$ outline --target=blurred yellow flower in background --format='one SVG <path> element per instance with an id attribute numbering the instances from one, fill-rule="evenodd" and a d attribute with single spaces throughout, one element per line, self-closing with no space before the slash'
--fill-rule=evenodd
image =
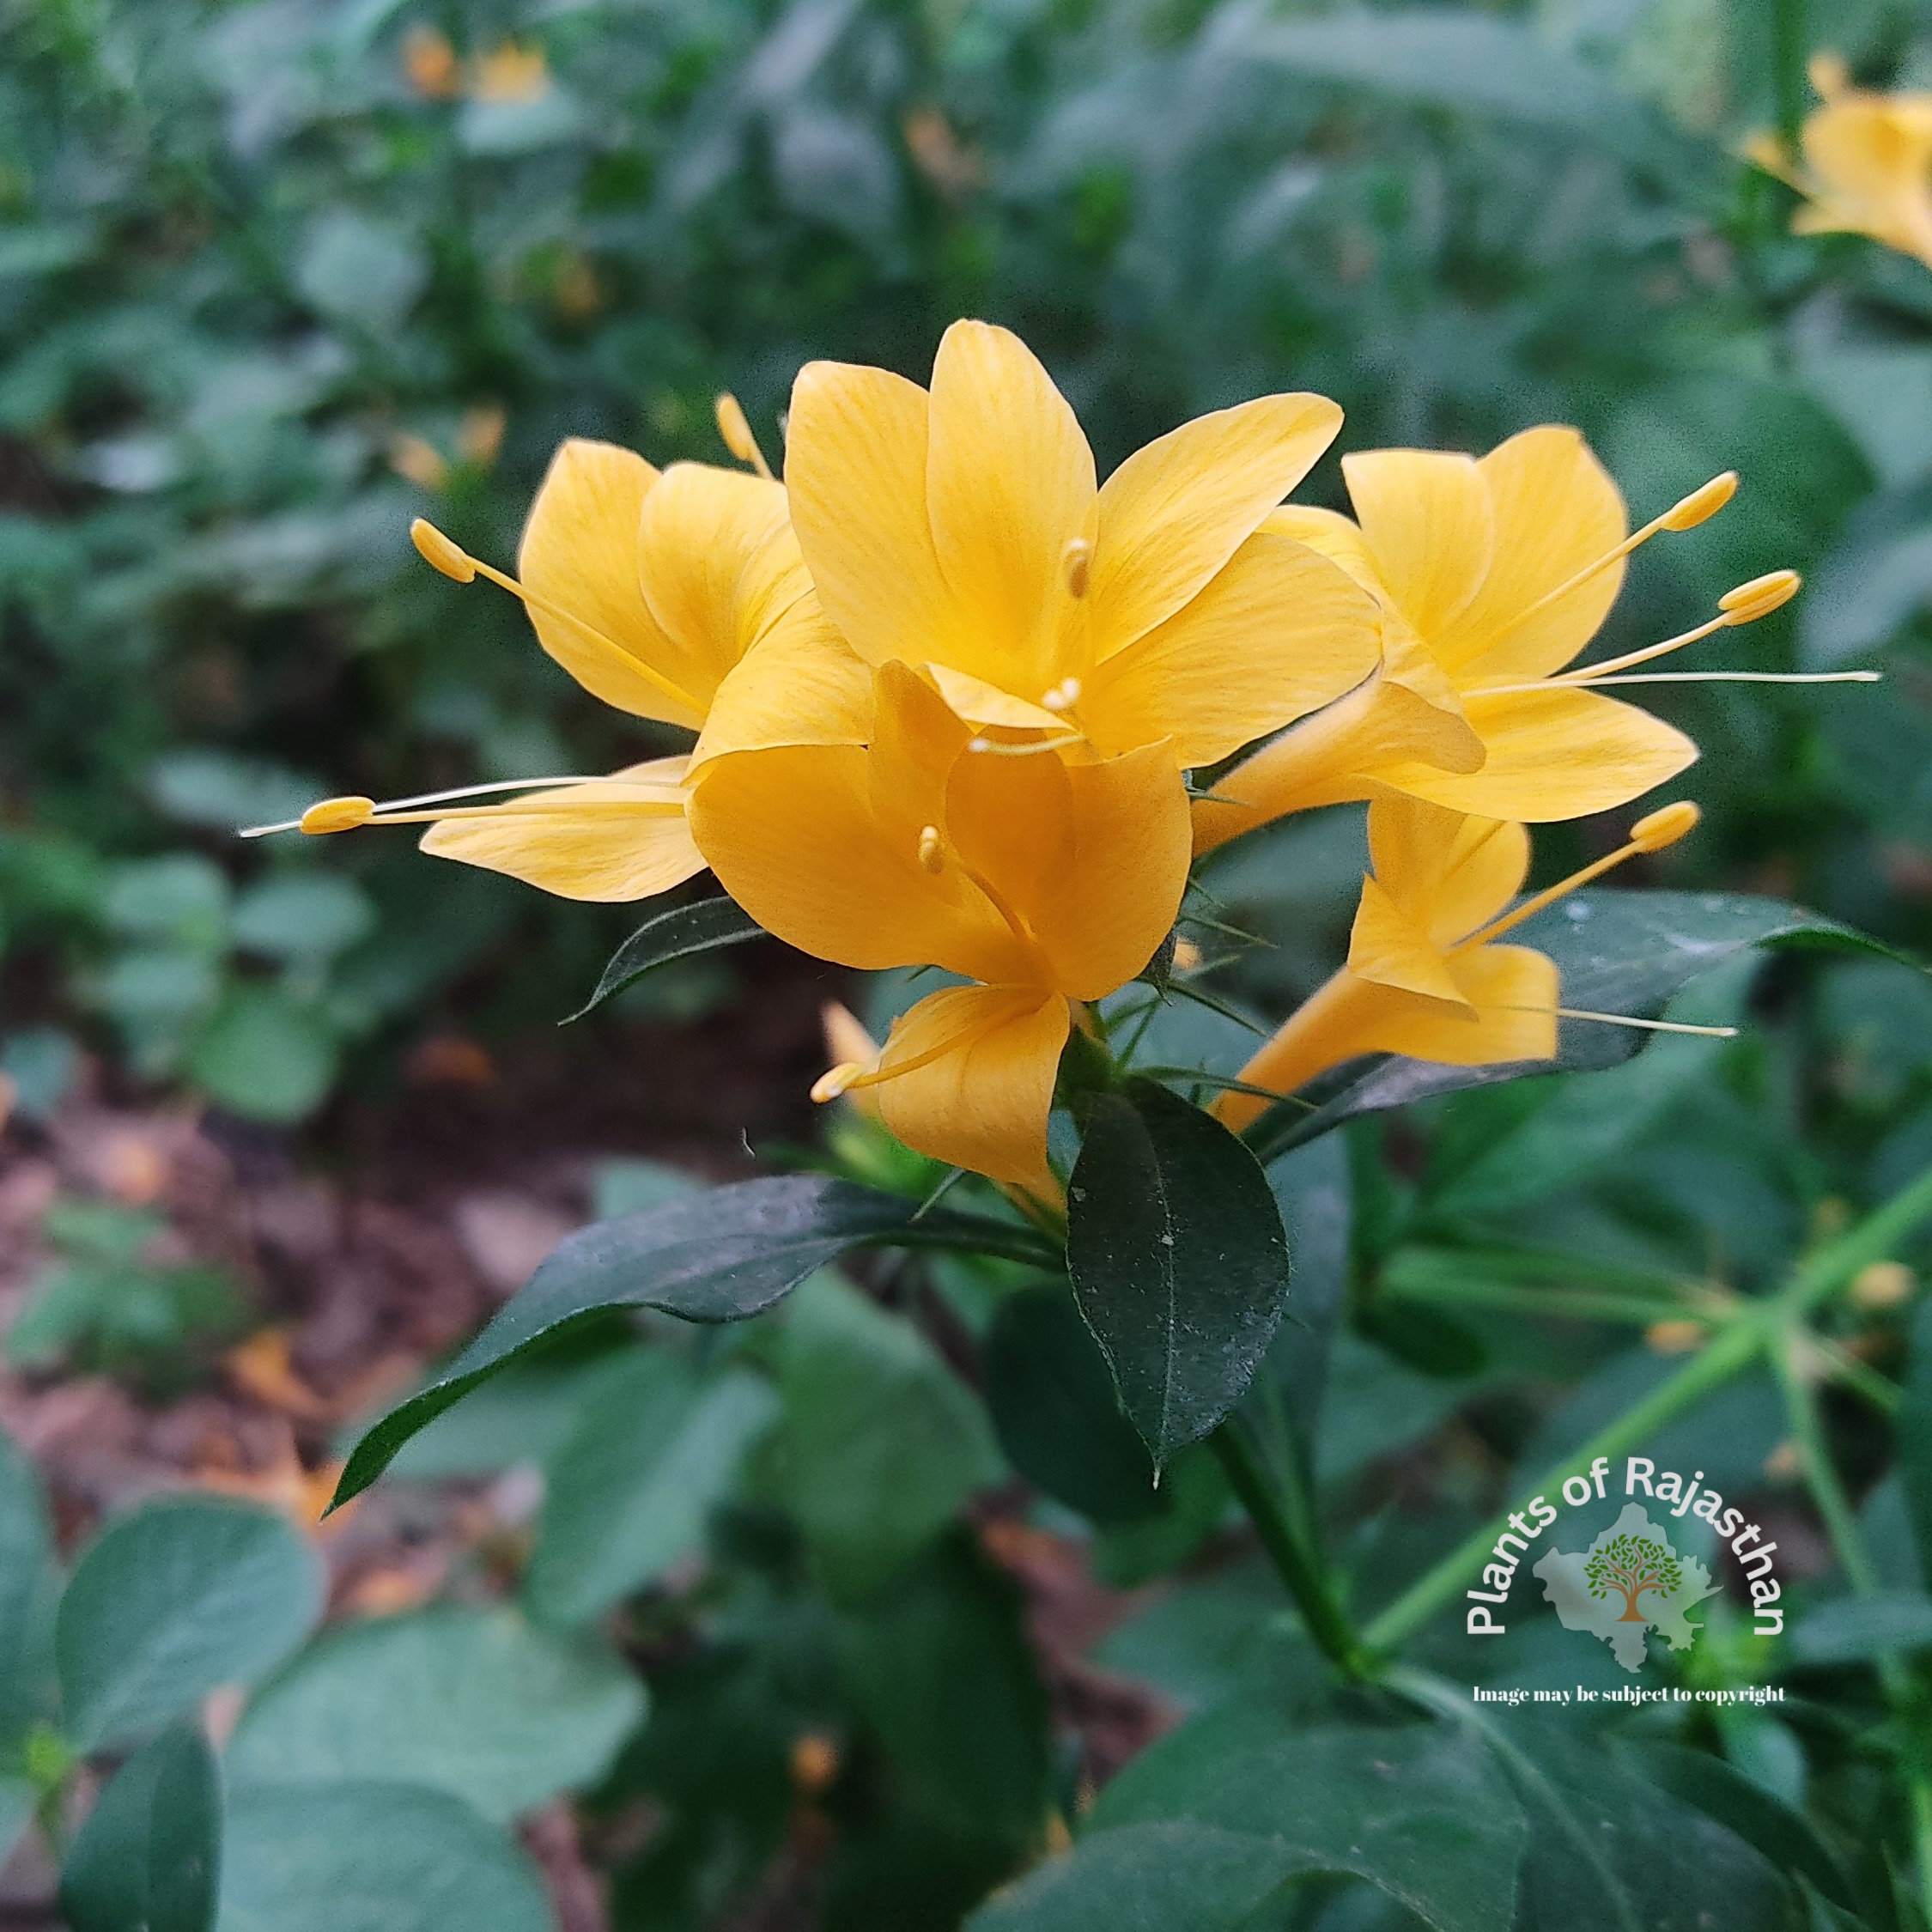
<path id="1" fill-rule="evenodd" d="M 1811 82 L 1825 103 L 1804 119 L 1796 157 L 1776 135 L 1759 133 L 1746 144 L 1747 157 L 1806 197 L 1792 216 L 1791 228 L 1798 234 L 1856 233 L 1932 266 L 1932 92 L 1878 93 L 1853 88 L 1843 60 L 1821 52 L 1810 64 Z"/>

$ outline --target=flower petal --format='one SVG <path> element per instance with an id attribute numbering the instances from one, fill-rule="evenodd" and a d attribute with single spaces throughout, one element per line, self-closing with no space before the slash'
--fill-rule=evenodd
<path id="1" fill-rule="evenodd" d="M 1371 802 L 1367 829 L 1376 878 L 1437 950 L 1453 946 L 1501 912 L 1524 884 L 1531 858 L 1528 835 L 1522 824 L 1468 815 L 1399 793 L 1385 793 Z"/>
<path id="2" fill-rule="evenodd" d="M 690 755 L 690 768 L 694 775 L 713 758 L 734 751 L 803 744 L 863 745 L 871 735 L 873 706 L 873 673 L 831 626 L 809 592 L 778 617 L 719 684 L 702 733 Z"/>
<path id="3" fill-rule="evenodd" d="M 526 592 L 550 610 L 532 607 L 530 616 L 543 649 L 595 696 L 628 713 L 696 728 L 703 722 L 702 703 L 679 686 L 671 669 L 678 656 L 645 603 L 639 579 L 638 534 L 642 507 L 659 480 L 654 468 L 635 453 L 605 443 L 572 438 L 558 447 L 532 508 L 519 546 L 519 570 Z"/>
<path id="4" fill-rule="evenodd" d="M 1578 432 L 1558 425 L 1522 431 L 1481 459 L 1478 465 L 1492 496 L 1495 534 L 1492 566 L 1479 592 L 1451 623 L 1425 638 L 1435 657 L 1460 684 L 1541 677 L 1569 663 L 1595 635 L 1619 594 L 1625 573 L 1621 562 L 1604 569 L 1533 616 L 1525 616 L 1539 600 L 1621 543 L 1629 529 L 1621 493 Z"/>
<path id="5" fill-rule="evenodd" d="M 1267 514 L 1298 483 L 1332 442 L 1342 422 L 1342 410 L 1326 398 L 1307 392 L 1269 396 L 1194 419 L 1141 448 L 1117 468 L 1100 491 L 1097 538 L 1090 590 L 1098 657 L 1122 649 L 1182 610 L 1231 558 Z"/>
<path id="6" fill-rule="evenodd" d="M 1070 1030 L 1071 1015 L 1066 999 L 1029 987 L 975 987 L 945 989 L 924 998 L 895 1024 L 881 1059 L 880 1072 L 890 1075 L 896 1064 L 934 1056 L 869 1090 L 887 1127 L 902 1143 L 929 1157 L 1024 1189 L 1046 1201 L 1060 1193 L 1047 1159 L 1048 1124 L 1060 1058 Z"/>
<path id="7" fill-rule="evenodd" d="M 1341 465 L 1358 519 L 1381 580 L 1404 616 L 1425 641 L 1446 631 L 1474 598 L 1490 569 L 1497 535 L 1490 491 L 1474 459 L 1451 453 L 1386 450 L 1346 455 Z"/>
<path id="8" fill-rule="evenodd" d="M 1029 700 L 1036 700 L 1076 666 L 1063 656 L 1069 634 L 1086 623 L 1072 588 L 1069 544 L 1093 543 L 1097 524 L 1097 491 L 1092 453 L 1072 410 L 1036 357 L 1010 331 L 963 320 L 948 328 L 934 361 L 925 493 L 934 550 L 961 618 L 950 647 L 920 653 Z"/>
<path id="9" fill-rule="evenodd" d="M 940 569 L 926 508 L 930 399 L 919 386 L 883 369 L 823 361 L 805 365 L 795 380 L 787 429 L 786 480 L 794 530 L 825 612 L 861 658 L 876 665 L 900 656 L 915 663 L 949 655 L 960 624 L 952 596 Z"/>
<path id="10" fill-rule="evenodd" d="M 1347 970 L 1357 978 L 1460 1005 L 1466 1005 L 1443 951 L 1428 933 L 1374 877 L 1364 878 L 1361 899 L 1351 933 Z"/>
<path id="11" fill-rule="evenodd" d="M 1285 537 L 1263 532 L 1249 538 L 1200 595 L 1136 643 L 1094 668 L 1077 712 L 1096 746 L 1116 753 L 1170 738 L 1177 766 L 1208 765 L 1339 697 L 1373 672 L 1381 650 L 1381 613 L 1373 598 L 1328 559 Z"/>
<path id="12" fill-rule="evenodd" d="M 420 842 L 423 852 L 503 873 L 563 898 L 598 902 L 627 902 L 662 892 L 702 871 L 706 862 L 690 837 L 683 794 L 673 789 L 682 778 L 684 761 L 681 756 L 635 767 L 608 780 L 531 793 L 503 804 L 470 810 L 432 824 Z"/>
<path id="13" fill-rule="evenodd" d="M 810 581 L 789 524 L 785 489 L 774 481 L 737 471 L 685 462 L 668 468 L 643 500 L 637 533 L 638 565 L 645 600 L 676 655 L 665 666 L 683 690 L 708 708 L 721 680 L 769 624 L 809 590 Z"/>
<path id="14" fill-rule="evenodd" d="M 1462 811 L 1493 818 L 1544 823 L 1583 817 L 1628 802 L 1687 768 L 1698 756 L 1695 744 L 1674 727 L 1634 707 L 1592 691 L 1547 686 L 1539 690 L 1467 700 L 1469 721 L 1488 750 L 1482 769 L 1467 775 L 1442 771 L 1418 762 L 1392 762 L 1375 768 L 1374 777 L 1392 788 Z"/>

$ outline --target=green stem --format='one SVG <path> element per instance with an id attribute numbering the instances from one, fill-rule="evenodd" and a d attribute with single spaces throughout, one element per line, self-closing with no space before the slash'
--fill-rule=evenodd
<path id="1" fill-rule="evenodd" d="M 1304 1504 L 1293 1510 L 1304 1529 L 1298 1534 L 1241 1421 L 1230 1416 L 1212 1433 L 1210 1441 L 1266 1552 L 1295 1601 L 1310 1637 L 1344 1675 L 1363 1680 L 1372 1674 L 1372 1661 L 1334 1598 L 1327 1575 L 1311 1540 L 1312 1512 Z"/>
<path id="2" fill-rule="evenodd" d="M 1929 1170 L 1855 1227 L 1803 1261 L 1785 1286 L 1766 1302 L 1743 1303 L 1735 1319 L 1666 1381 L 1539 1479 L 1546 1485 L 1567 1468 L 1583 1467 L 1599 1455 L 1613 1460 L 1635 1448 L 1696 1400 L 1757 1361 L 1789 1323 L 1826 1301 L 1872 1261 L 1885 1259 L 1932 1213 L 1932 1170 Z M 1510 1523 L 1506 1511 L 1458 1547 L 1370 1623 L 1362 1635 L 1374 1649 L 1388 1649 L 1413 1632 L 1461 1591 Z"/>
<path id="3" fill-rule="evenodd" d="M 1773 76 L 1779 133 L 1789 146 L 1796 143 L 1804 116 L 1807 87 L 1807 57 L 1804 0 L 1773 0 Z"/>

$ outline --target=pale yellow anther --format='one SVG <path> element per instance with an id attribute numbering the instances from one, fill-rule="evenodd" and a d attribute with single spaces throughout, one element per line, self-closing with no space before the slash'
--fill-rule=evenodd
<path id="1" fill-rule="evenodd" d="M 866 1070 L 862 1063 L 853 1061 L 838 1064 L 821 1076 L 811 1089 L 811 1098 L 817 1103 L 824 1104 L 840 1097 L 854 1082 L 861 1077 Z"/>
<path id="2" fill-rule="evenodd" d="M 425 560 L 438 572 L 459 583 L 471 583 L 477 574 L 475 562 L 456 544 L 426 519 L 419 518 L 412 521 L 410 532 L 414 545 Z"/>
<path id="3" fill-rule="evenodd" d="M 1084 598 L 1089 587 L 1092 552 L 1092 545 L 1087 539 L 1076 538 L 1069 541 L 1063 550 L 1062 563 L 1069 594 L 1076 598 Z"/>
<path id="4" fill-rule="evenodd" d="M 919 864 L 927 872 L 936 874 L 944 870 L 945 861 L 940 832 L 935 825 L 928 824 L 920 829 L 918 840 L 917 853 Z"/>
<path id="5" fill-rule="evenodd" d="M 348 795 L 319 801 L 305 810 L 297 823 L 301 832 L 317 835 L 346 831 L 367 823 L 377 810 L 375 802 L 368 797 Z"/>
<path id="6" fill-rule="evenodd" d="M 1173 957 L 1174 970 L 1191 973 L 1202 964 L 1203 955 L 1199 945 L 1191 940 L 1183 938 L 1176 940 Z"/>
<path id="7" fill-rule="evenodd" d="M 1638 852 L 1649 854 L 1662 850 L 1688 835 L 1701 820 L 1701 810 L 1693 801 L 1683 800 L 1668 805 L 1639 820 L 1631 829 L 1629 843 Z"/>
<path id="8" fill-rule="evenodd" d="M 1728 624 L 1735 626 L 1754 622 L 1783 606 L 1795 597 L 1802 586 L 1801 575 L 1792 569 L 1774 570 L 1733 588 L 1721 598 L 1718 604 Z"/>
<path id="9" fill-rule="evenodd" d="M 1079 678 L 1069 676 L 1059 685 L 1044 693 L 1041 701 L 1042 708 L 1057 714 L 1070 708 L 1078 702 L 1083 688 Z"/>
<path id="10" fill-rule="evenodd" d="M 1723 507 L 1735 495 L 1739 485 L 1739 477 L 1734 471 L 1719 474 L 1674 505 L 1657 519 L 1662 527 L 1676 533 L 1694 528 Z"/>
<path id="11" fill-rule="evenodd" d="M 739 402 L 730 392 L 719 393 L 714 403 L 715 419 L 721 438 L 732 455 L 769 480 L 772 474 Z"/>

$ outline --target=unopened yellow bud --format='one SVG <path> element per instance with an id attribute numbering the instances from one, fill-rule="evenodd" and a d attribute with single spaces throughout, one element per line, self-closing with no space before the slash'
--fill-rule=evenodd
<path id="1" fill-rule="evenodd" d="M 941 835 L 937 826 L 929 824 L 921 828 L 918 839 L 917 854 L 919 865 L 927 872 L 936 874 L 943 871 L 945 863 Z"/>
<path id="2" fill-rule="evenodd" d="M 1076 598 L 1084 598 L 1090 584 L 1092 544 L 1084 538 L 1074 538 L 1068 542 L 1063 552 L 1063 568 L 1069 594 Z"/>
<path id="3" fill-rule="evenodd" d="M 319 801 L 307 809 L 299 820 L 299 828 L 303 833 L 316 835 L 343 832 L 366 824 L 377 811 L 375 802 L 368 797 L 348 795 Z"/>
<path id="4" fill-rule="evenodd" d="M 1675 504 L 1658 519 L 1664 528 L 1677 533 L 1694 528 L 1723 507 L 1735 495 L 1740 483 L 1736 471 L 1727 471 L 1718 475 Z"/>
<path id="5" fill-rule="evenodd" d="M 1754 622 L 1783 606 L 1795 597 L 1802 586 L 1802 576 L 1792 569 L 1774 570 L 1733 588 L 1721 598 L 1718 604 L 1728 623 L 1735 626 Z"/>
<path id="6" fill-rule="evenodd" d="M 410 538 L 420 554 L 434 569 L 460 584 L 474 581 L 477 573 L 475 563 L 463 550 L 424 519 L 417 518 L 410 525 Z"/>
<path id="7" fill-rule="evenodd" d="M 742 406 L 733 394 L 725 391 L 715 398 L 714 412 L 719 432 L 729 452 L 740 461 L 762 471 L 765 462 Z"/>
<path id="8" fill-rule="evenodd" d="M 856 1061 L 842 1063 L 831 1068 L 815 1083 L 811 1090 L 811 1097 L 816 1103 L 827 1103 L 839 1097 L 865 1071 L 863 1065 Z"/>
<path id="9" fill-rule="evenodd" d="M 1704 1324 L 1690 1319 L 1667 1319 L 1652 1323 L 1645 1332 L 1645 1343 L 1654 1352 L 1668 1355 L 1691 1352 L 1702 1346 L 1708 1333 Z"/>
<path id="10" fill-rule="evenodd" d="M 1915 1279 L 1911 1270 L 1897 1261 L 1880 1261 L 1869 1264 L 1854 1277 L 1849 1287 L 1849 1296 L 1856 1306 L 1870 1311 L 1894 1308 L 1910 1299 L 1915 1289 Z"/>
<path id="11" fill-rule="evenodd" d="M 1828 101 L 1848 88 L 1850 85 L 1850 72 L 1844 58 L 1833 52 L 1821 51 L 1813 54 L 1807 64 L 1807 76 L 1814 89 L 1821 98 Z"/>
<path id="12" fill-rule="evenodd" d="M 1668 805 L 1639 820 L 1631 829 L 1629 841 L 1641 853 L 1656 852 L 1684 838 L 1698 823 L 1702 815 L 1699 807 L 1693 802 L 1686 800 Z"/>

